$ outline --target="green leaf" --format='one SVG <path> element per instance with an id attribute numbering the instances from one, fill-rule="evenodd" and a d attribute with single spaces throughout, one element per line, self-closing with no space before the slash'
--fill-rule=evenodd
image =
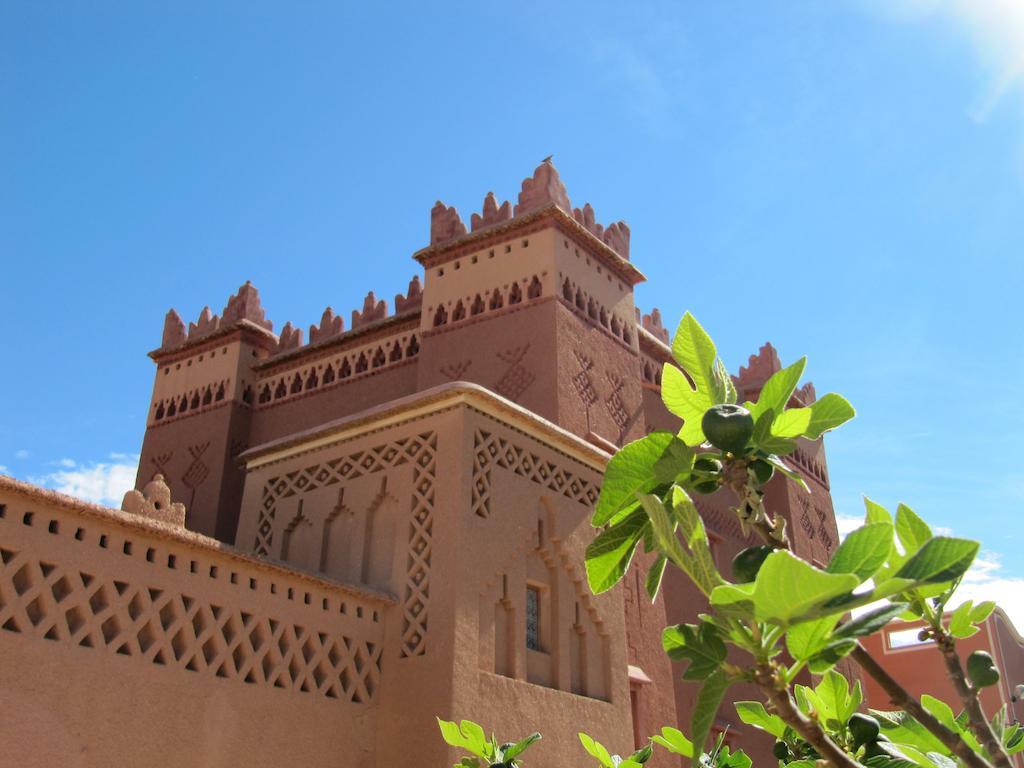
<path id="1" fill-rule="evenodd" d="M 985 601 L 975 605 L 971 612 L 970 619 L 971 623 L 979 623 L 984 621 L 992 613 L 996 606 L 995 601 Z"/>
<path id="2" fill-rule="evenodd" d="M 819 399 L 810 406 L 811 417 L 803 435 L 809 439 L 814 440 L 820 438 L 823 433 L 836 428 L 854 417 L 855 411 L 851 404 L 843 397 L 834 393 L 828 393 Z"/>
<path id="3" fill-rule="evenodd" d="M 863 582 L 872 576 L 886 561 L 892 546 L 893 530 L 891 525 L 884 523 L 875 523 L 861 527 L 850 533 L 836 551 L 826 569 L 830 573 L 853 573 Z"/>
<path id="4" fill-rule="evenodd" d="M 717 630 L 711 624 L 702 621 L 699 625 L 682 624 L 666 627 L 662 635 L 663 648 L 671 659 L 679 661 L 689 660 L 689 664 L 683 674 L 683 679 L 694 680 L 701 680 L 709 678 L 725 660 L 727 653 L 726 647 Z"/>
<path id="5" fill-rule="evenodd" d="M 949 628 L 949 632 L 955 637 L 959 639 L 963 639 L 971 636 L 979 631 L 979 628 L 973 625 L 971 619 L 973 605 L 973 601 L 969 600 L 959 606 L 953 613 L 950 619 Z"/>
<path id="6" fill-rule="evenodd" d="M 659 554 L 649 569 L 645 581 L 645 589 L 652 602 L 656 599 L 664 575 L 667 559 L 664 555 Z"/>
<path id="7" fill-rule="evenodd" d="M 869 709 L 870 714 L 874 716 L 879 722 L 882 732 L 894 743 L 913 747 L 922 752 L 934 751 L 939 752 L 947 752 L 946 748 L 941 741 L 910 715 L 903 711 L 884 711 Z"/>
<path id="8" fill-rule="evenodd" d="M 540 733 L 535 732 L 516 743 L 505 751 L 503 755 L 503 762 L 507 762 L 521 754 L 531 745 L 542 738 Z"/>
<path id="9" fill-rule="evenodd" d="M 786 627 L 790 620 L 800 616 L 836 597 L 848 593 L 860 584 L 860 580 L 853 574 L 833 574 L 820 570 L 785 550 L 777 550 L 767 557 L 761 567 L 754 583 L 753 601 L 757 620 L 774 622 Z"/>
<path id="10" fill-rule="evenodd" d="M 673 356 L 682 368 L 692 379 L 698 392 L 706 393 L 711 400 L 711 405 L 727 402 L 728 389 L 724 379 L 728 379 L 728 373 L 723 378 L 716 368 L 717 351 L 711 338 L 692 315 L 688 311 L 682 319 L 677 329 L 672 345 Z"/>
<path id="11" fill-rule="evenodd" d="M 634 501 L 637 493 L 648 492 L 658 484 L 654 472 L 654 466 L 662 457 L 676 438 L 670 432 L 655 432 L 624 446 L 608 461 L 592 523 L 596 527 L 603 525 L 624 506 Z"/>
<path id="12" fill-rule="evenodd" d="M 601 763 L 602 768 L 613 768 L 614 766 L 611 755 L 604 746 L 585 733 L 580 732 L 578 736 L 584 748 L 587 752 Z"/>
<path id="13" fill-rule="evenodd" d="M 830 643 L 807 661 L 808 670 L 813 674 L 820 675 L 829 671 L 842 659 L 856 648 L 856 640 L 840 640 Z"/>
<path id="14" fill-rule="evenodd" d="M 740 719 L 743 723 L 753 726 L 769 733 L 779 740 L 785 739 L 786 723 L 777 715 L 768 713 L 763 704 L 756 701 L 739 701 L 735 703 L 735 708 Z"/>
<path id="15" fill-rule="evenodd" d="M 771 426 L 771 434 L 776 437 L 787 438 L 795 438 L 803 435 L 810 425 L 812 414 L 810 408 L 803 407 L 790 409 L 778 414 Z"/>
<path id="16" fill-rule="evenodd" d="M 755 420 L 769 409 L 779 414 L 784 411 L 797 385 L 806 365 L 807 358 L 803 357 L 789 366 L 774 373 L 763 386 L 759 395 L 757 403 L 750 409 Z"/>
<path id="17" fill-rule="evenodd" d="M 820 714 L 836 719 L 839 723 L 845 723 L 858 708 L 863 698 L 859 682 L 854 687 L 852 692 L 845 677 L 835 671 L 829 670 L 823 677 L 820 683 L 816 686 L 815 691 L 819 701 L 825 706 L 827 711 Z"/>
<path id="18" fill-rule="evenodd" d="M 585 567 L 590 588 L 595 595 L 611 588 L 620 580 L 628 568 L 637 546 L 648 523 L 648 515 L 641 508 L 622 521 L 599 534 L 586 550 Z"/>
<path id="19" fill-rule="evenodd" d="M 691 759 L 691 765 L 700 765 L 698 757 L 703 751 L 709 733 L 724 695 L 730 684 L 728 677 L 723 670 L 717 668 L 705 681 L 697 697 L 692 717 L 691 732 L 693 736 L 694 755 Z"/>
<path id="20" fill-rule="evenodd" d="M 693 757 L 693 746 L 691 741 L 678 729 L 666 726 L 661 729 L 661 734 L 653 736 L 652 740 L 672 753 L 687 757 Z"/>
<path id="21" fill-rule="evenodd" d="M 907 603 L 890 603 L 855 617 L 838 628 L 834 634 L 835 638 L 854 638 L 873 634 L 905 611 L 907 607 Z"/>
<path id="22" fill-rule="evenodd" d="M 893 519 L 890 513 L 883 507 L 867 497 L 863 497 L 866 509 L 866 524 L 881 523 L 888 523 L 890 526 L 893 525 Z"/>
<path id="23" fill-rule="evenodd" d="M 632 762 L 641 766 L 649 760 L 653 753 L 653 746 L 649 742 L 648 744 L 632 753 L 627 759 L 627 760 L 619 765 L 624 765 L 628 762 Z"/>
<path id="24" fill-rule="evenodd" d="M 799 485 L 805 491 L 810 492 L 808 485 L 802 475 L 792 469 L 781 460 L 778 455 L 771 454 L 763 458 L 779 472 Z"/>
<path id="25" fill-rule="evenodd" d="M 683 372 L 671 363 L 664 363 L 662 377 L 662 401 L 669 411 L 683 420 L 683 425 L 678 436 L 689 446 L 697 446 L 705 441 L 702 425 L 703 415 L 714 403 L 708 393 L 694 390 Z"/>
<path id="26" fill-rule="evenodd" d="M 972 732 L 958 723 L 952 709 L 949 705 L 937 698 L 928 694 L 923 694 L 920 698 L 920 703 L 925 710 L 934 716 L 937 720 L 958 735 L 976 752 L 981 753 L 983 749 Z"/>
<path id="27" fill-rule="evenodd" d="M 451 746 L 462 748 L 486 760 L 489 756 L 487 750 L 488 744 L 482 728 L 477 724 L 468 720 L 461 721 L 461 726 L 451 721 L 445 721 L 437 718 L 443 739 Z"/>
<path id="28" fill-rule="evenodd" d="M 834 429 L 854 417 L 855 411 L 846 399 L 834 393 L 828 393 L 808 407 L 790 409 L 779 414 L 772 425 L 771 432 L 774 436 L 784 438 L 793 438 L 802 436 L 812 440 L 817 439 L 825 432 Z"/>
<path id="29" fill-rule="evenodd" d="M 756 585 L 752 582 L 744 584 L 726 584 L 715 587 L 710 596 L 710 602 L 720 614 L 736 618 L 752 619 L 754 615 L 753 593 Z"/>
<path id="30" fill-rule="evenodd" d="M 913 556 L 933 535 L 929 526 L 915 513 L 907 506 L 900 504 L 897 510 L 895 525 L 897 535 L 907 557 Z"/>
<path id="31" fill-rule="evenodd" d="M 980 545 L 975 541 L 946 537 L 935 537 L 926 541 L 922 547 L 895 573 L 894 578 L 908 579 L 921 584 L 936 584 L 948 582 L 958 578 L 966 572 L 974 560 Z"/>
<path id="32" fill-rule="evenodd" d="M 832 642 L 832 632 L 840 618 L 839 613 L 813 621 L 805 622 L 790 628 L 786 634 L 786 640 L 787 650 L 794 659 L 806 661 L 820 652 Z"/>
<path id="33" fill-rule="evenodd" d="M 672 518 L 661 499 L 651 495 L 640 495 L 640 501 L 649 518 L 659 550 L 687 574 L 707 596 L 717 586 L 724 581 L 717 572 L 704 528 L 696 508 L 683 489 L 675 485 L 672 490 Z M 686 546 L 676 537 L 677 525 L 682 528 Z"/>

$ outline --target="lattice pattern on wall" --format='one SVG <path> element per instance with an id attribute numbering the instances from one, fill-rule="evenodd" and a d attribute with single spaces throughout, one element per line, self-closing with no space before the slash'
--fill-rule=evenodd
<path id="1" fill-rule="evenodd" d="M 420 351 L 417 333 L 407 333 L 346 350 L 333 357 L 314 362 L 263 378 L 256 384 L 256 407 L 264 407 L 312 391 L 332 387 L 416 357 Z"/>
<path id="2" fill-rule="evenodd" d="M 157 422 L 167 420 L 175 417 L 199 412 L 223 401 L 231 392 L 231 379 L 229 378 L 191 389 L 184 393 L 154 401 L 151 406 L 151 422 Z"/>
<path id="3" fill-rule="evenodd" d="M 214 603 L 165 588 L 144 586 L 90 574 L 41 559 L 31 552 L 0 548 L 0 629 L 73 645 L 139 658 L 150 663 L 247 683 L 316 694 L 356 703 L 370 703 L 379 683 L 381 647 L 373 642 L 339 635 Z"/>
<path id="4" fill-rule="evenodd" d="M 432 537 L 432 522 L 435 497 L 436 459 L 436 433 L 428 432 L 357 452 L 270 479 L 264 488 L 254 545 L 255 554 L 267 556 L 272 553 L 274 523 L 277 500 L 402 465 L 412 464 L 413 472 L 406 579 L 402 602 L 403 622 L 401 653 L 403 657 L 424 655 L 425 649 Z"/>
<path id="5" fill-rule="evenodd" d="M 472 509 L 476 515 L 487 518 L 490 513 L 491 489 L 491 467 L 497 466 L 511 471 L 520 476 L 557 492 L 579 503 L 590 506 L 596 503 L 599 493 L 599 486 L 578 476 L 535 454 L 513 444 L 505 439 L 481 430 L 476 430 L 474 436 L 474 449 L 472 495 Z"/>

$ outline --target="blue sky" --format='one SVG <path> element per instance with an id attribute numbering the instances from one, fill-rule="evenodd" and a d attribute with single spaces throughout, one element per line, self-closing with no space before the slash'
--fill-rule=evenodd
<path id="1" fill-rule="evenodd" d="M 1020 329 L 1024 185 L 1024 117 L 1021 85 L 1024 13 L 1008 0 L 787 1 L 779 2 L 433 4 L 185 3 L 166 13 L 134 3 L 0 3 L 0 321 L 5 331 L 0 420 L 0 471 L 111 502 L 134 477 L 154 371 L 145 353 L 159 344 L 163 316 L 170 305 L 192 320 L 207 302 L 217 312 L 242 281 L 253 279 L 275 324 L 315 322 L 327 303 L 346 316 L 370 287 L 390 299 L 419 270 L 408 256 L 428 241 L 429 209 L 439 197 L 468 217 L 489 190 L 510 199 L 539 160 L 552 152 L 575 204 L 590 200 L 602 221 L 623 218 L 632 226 L 632 258 L 651 280 L 636 291 L 640 307 L 660 306 L 668 323 L 691 309 L 712 334 L 733 370 L 769 338 L 788 362 L 805 353 L 818 391 L 840 390 L 858 406 L 858 420 L 827 441 L 838 514 L 859 515 L 862 492 L 890 506 L 903 499 L 936 525 L 984 540 L 987 549 L 978 589 L 1024 593 L 1020 509 L 1024 507 L 1024 470 L 1019 459 L 1024 417 L 1017 406 L 1024 370 Z"/>

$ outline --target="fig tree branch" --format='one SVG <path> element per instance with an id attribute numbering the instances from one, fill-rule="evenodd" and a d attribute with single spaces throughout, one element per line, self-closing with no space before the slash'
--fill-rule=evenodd
<path id="1" fill-rule="evenodd" d="M 891 703 L 907 712 L 936 737 L 955 755 L 966 765 L 972 768 L 994 768 L 990 762 L 970 748 L 959 735 L 945 726 L 932 715 L 897 681 L 858 643 L 851 656 L 865 672 L 875 679 L 890 698 Z"/>

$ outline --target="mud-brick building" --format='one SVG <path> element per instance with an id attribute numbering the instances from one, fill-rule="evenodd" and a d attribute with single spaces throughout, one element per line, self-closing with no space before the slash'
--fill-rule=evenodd
<path id="1" fill-rule="evenodd" d="M 631 261 L 626 224 L 599 225 L 590 204 L 574 209 L 554 166 L 546 161 L 525 181 L 515 206 L 489 195 L 467 226 L 454 209 L 439 202 L 431 212 L 430 242 L 412 256 L 423 271 L 391 305 L 371 294 L 347 324 L 329 308 L 305 335 L 289 322 L 276 334 L 252 285 L 245 284 L 217 316 L 208 309 L 188 328 L 173 310 L 167 315 L 161 346 L 150 354 L 156 370 L 137 483 L 122 512 L 99 508 L 8 480 L 0 480 L 0 741 L 16 765 L 442 766 L 454 757 L 439 739 L 433 716 L 468 717 L 509 738 L 539 728 L 546 738 L 530 752 L 535 766 L 586 766 L 575 735 L 580 727 L 622 753 L 664 725 L 688 722 L 695 689 L 681 680 L 659 645 L 664 625 L 693 618 L 702 605 L 698 592 L 671 573 L 657 603 L 646 599 L 639 568 L 619 588 L 595 598 L 587 588 L 582 562 L 603 467 L 615 447 L 655 429 L 679 427 L 659 401 L 660 370 L 671 355 L 657 309 L 641 317 L 632 290 L 645 277 Z M 810 495 L 775 479 L 768 487 L 770 507 L 786 515 L 800 553 L 826 561 L 837 540 L 823 446 L 805 442 L 792 459 L 811 485 Z M 745 543 L 722 493 L 700 500 L 722 568 Z M 752 396 L 781 362 L 768 344 L 736 376 L 742 395 Z M 744 747 L 758 748 L 726 704 L 718 724 Z M 803 404 L 815 398 L 809 385 L 794 395 Z"/>

